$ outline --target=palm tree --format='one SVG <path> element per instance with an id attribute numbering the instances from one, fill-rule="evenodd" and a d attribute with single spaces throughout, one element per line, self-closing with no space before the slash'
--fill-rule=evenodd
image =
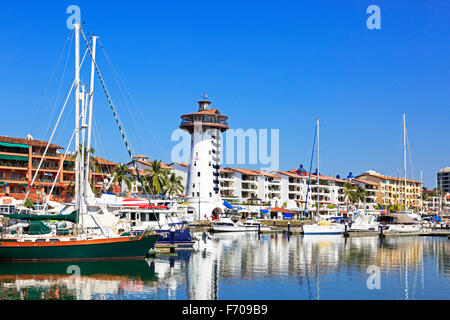
<path id="1" fill-rule="evenodd" d="M 358 186 L 355 190 L 355 202 L 358 202 L 359 205 L 362 201 L 364 203 L 368 194 L 365 188 L 360 186 Z"/>
<path id="2" fill-rule="evenodd" d="M 168 169 L 163 169 L 161 165 L 161 161 L 155 160 L 151 162 L 151 169 L 144 170 L 144 173 L 148 173 L 146 174 L 144 183 L 146 188 L 148 192 L 154 195 L 159 195 L 163 193 L 166 188 L 168 184 Z"/>
<path id="3" fill-rule="evenodd" d="M 171 197 L 176 194 L 180 194 L 184 191 L 184 187 L 182 182 L 182 178 L 178 176 L 174 173 L 171 173 L 167 180 L 167 185 L 164 191 L 164 193 L 168 194 L 170 198 Z"/>
<path id="4" fill-rule="evenodd" d="M 125 164 L 119 163 L 115 170 L 114 170 L 112 183 L 116 183 L 117 182 L 120 186 L 122 190 L 123 183 L 127 184 L 126 185 L 129 190 L 131 189 L 132 178 L 130 178 L 132 172 Z"/>
<path id="5" fill-rule="evenodd" d="M 351 202 L 353 204 L 355 201 L 355 186 L 347 182 L 347 183 L 344 184 L 344 189 L 343 193 L 346 199 L 347 207 L 347 213 L 349 210 L 349 202 Z"/>

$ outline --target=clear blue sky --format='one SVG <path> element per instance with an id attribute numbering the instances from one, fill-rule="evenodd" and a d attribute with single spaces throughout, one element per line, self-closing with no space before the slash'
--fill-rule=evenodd
<path id="1" fill-rule="evenodd" d="M 48 85 L 60 53 L 70 32 L 66 27 L 66 8 L 73 3 L 81 7 L 85 31 L 97 35 L 135 102 L 126 107 L 114 82 L 103 54 L 99 52 L 99 62 L 135 151 L 169 162 L 171 150 L 175 143 L 170 141 L 171 132 L 178 127 L 181 114 L 197 110 L 196 102 L 205 91 L 222 113 L 229 115 L 231 128 L 280 129 L 280 169 L 287 170 L 309 164 L 316 116 L 321 118 L 321 169 L 322 174 L 346 176 L 351 170 L 355 175 L 370 169 L 397 177 L 399 168 L 403 168 L 402 151 L 402 113 L 406 112 L 413 168 L 417 180 L 423 168 L 425 186 L 434 187 L 437 170 L 450 165 L 449 131 L 450 109 L 450 4 L 447 0 L 421 1 L 130 1 L 60 1 L 0 2 L 0 92 L 2 109 L 0 135 L 23 137 L 30 132 L 37 139 L 48 139 L 49 128 L 68 88 L 73 71 L 73 58 L 71 54 L 59 97 L 58 92 L 66 58 L 64 54 L 53 81 Z M 115 161 L 127 162 L 128 157 L 102 93 L 99 89 L 95 98 L 96 108 L 95 121 L 101 134 L 95 138 L 97 154 Z M 366 7 L 375 3 L 381 7 L 381 30 L 369 30 L 366 26 Z M 73 127 L 71 111 L 64 117 L 63 128 L 58 131 L 55 142 L 65 147 Z M 88 83 L 87 72 L 82 79 Z"/>

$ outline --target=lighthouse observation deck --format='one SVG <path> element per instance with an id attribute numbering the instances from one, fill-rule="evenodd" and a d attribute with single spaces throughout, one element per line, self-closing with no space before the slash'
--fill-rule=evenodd
<path id="1" fill-rule="evenodd" d="M 199 102 L 199 111 L 195 113 L 188 114 L 181 116 L 182 121 L 179 128 L 187 131 L 192 134 L 195 126 L 201 126 L 205 129 L 218 129 L 222 132 L 226 132 L 229 128 L 228 123 L 228 117 L 220 114 L 220 111 L 217 109 L 210 109 L 211 101 L 203 100 Z"/>

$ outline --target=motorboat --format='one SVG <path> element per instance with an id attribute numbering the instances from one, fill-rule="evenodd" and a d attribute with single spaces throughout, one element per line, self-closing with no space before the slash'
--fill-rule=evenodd
<path id="1" fill-rule="evenodd" d="M 235 223 L 230 219 L 232 218 L 222 218 L 219 220 L 214 222 L 212 226 L 213 231 L 216 232 L 241 232 L 256 231 L 258 230 L 256 226 L 245 226 L 242 224 Z"/>
<path id="2" fill-rule="evenodd" d="M 163 235 L 156 243 L 156 248 L 169 245 L 175 245 L 177 249 L 187 249 L 192 248 L 195 242 L 192 238 L 191 232 L 188 228 L 184 228 L 184 223 L 178 216 L 176 211 L 164 209 L 146 209 L 129 207 L 131 208 L 122 208 L 115 211 L 114 213 L 119 219 L 118 225 L 120 225 L 119 231 L 126 233 L 138 235 L 149 229 L 154 229 L 156 233 Z"/>
<path id="3" fill-rule="evenodd" d="M 388 215 L 379 216 L 379 226 L 383 228 L 384 231 L 393 232 L 420 232 L 422 227 L 417 221 L 413 219 L 408 215 L 404 213 L 392 213 Z"/>
<path id="4" fill-rule="evenodd" d="M 375 215 L 367 214 L 359 214 L 352 224 L 351 225 L 350 230 L 353 231 L 378 231 L 379 224 Z"/>
<path id="5" fill-rule="evenodd" d="M 329 221 L 320 221 L 314 224 L 307 224 L 303 225 L 303 234 L 307 235 L 308 234 L 343 234 L 345 231 L 345 225 L 340 223 L 336 223 Z"/>
<path id="6" fill-rule="evenodd" d="M 269 227 L 263 226 L 262 225 L 259 221 L 253 218 L 248 218 L 250 219 L 245 220 L 242 225 L 243 226 L 249 230 L 247 231 L 260 231 L 262 232 L 267 231 L 271 231 L 271 229 Z"/>

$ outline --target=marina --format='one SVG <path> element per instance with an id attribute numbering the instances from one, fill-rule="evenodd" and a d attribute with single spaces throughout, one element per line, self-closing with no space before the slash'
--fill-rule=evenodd
<path id="1" fill-rule="evenodd" d="M 450 286 L 450 241 L 445 237 L 413 237 L 387 238 L 382 242 L 378 237 L 350 238 L 346 239 L 340 236 L 285 236 L 281 234 L 258 235 L 254 233 L 220 233 L 211 235 L 204 250 L 183 251 L 176 254 L 161 254 L 145 260 L 132 262 L 87 262 L 75 265 L 81 270 L 78 278 L 73 276 L 74 265 L 69 263 L 0 264 L 0 298 L 14 300 L 37 299 L 112 300 L 150 300 L 154 299 L 167 300 L 249 300 L 324 300 L 373 299 L 394 300 L 447 299 Z M 367 268 L 372 265 L 381 266 L 381 290 L 370 290 L 367 286 Z"/>
<path id="2" fill-rule="evenodd" d="M 404 65 L 394 86 L 380 70 L 394 70 L 393 66 L 416 54 L 416 50 L 401 51 L 385 40 L 385 28 L 378 37 L 363 39 L 377 27 L 352 34 L 348 41 L 358 39 L 354 52 L 381 44 L 403 57 L 392 56 L 393 65 L 375 66 L 367 79 L 363 79 L 371 53 L 350 59 L 341 33 L 332 35 L 341 44 L 332 50 L 317 47 L 324 25 L 297 29 L 309 32 L 295 50 L 292 40 L 300 34 L 290 34 L 302 20 L 295 18 L 281 30 L 270 27 L 275 36 L 270 43 L 258 38 L 273 37 L 270 33 L 251 35 L 254 31 L 240 25 L 258 21 L 253 7 L 239 20 L 240 10 L 232 10 L 236 29 L 215 25 L 218 13 L 198 6 L 200 26 L 177 24 L 184 14 L 192 8 L 180 8 L 180 16 L 140 16 L 155 29 L 129 29 L 137 20 L 112 16 L 82 19 L 80 6 L 68 6 L 65 27 L 51 24 L 52 32 L 31 34 L 26 28 L 20 31 L 35 47 L 14 52 L 19 43 L 14 37 L 2 60 L 30 61 L 26 69 L 17 61 L 7 74 L 13 81 L 3 84 L 6 103 L 0 135 L 0 300 L 212 300 L 449 300 L 450 285 L 450 196 L 448 150 L 434 141 L 445 134 L 445 110 L 428 119 L 424 113 L 430 102 L 439 111 L 439 102 L 449 100 L 426 87 L 439 88 L 436 74 L 402 75 L 413 67 Z M 393 90 L 384 100 L 368 101 L 369 93 Z M 45 88 L 42 75 L 56 61 L 56 65 Z M 127 11 L 130 15 L 148 12 L 146 3 L 141 8 Z M 190 303 L 187 312 L 198 316 L 198 309 Z M 325 20 L 312 15 L 307 20 L 312 24 Z M 438 100 L 417 96 L 416 92 L 431 94 Z M 35 88 L 45 89 L 40 102 Z M 433 72 L 447 70 L 438 63 Z M 283 8 L 279 17 L 292 14 Z M 333 53 L 318 63 L 316 58 Z M 429 55 L 428 63 L 440 61 Z M 56 57 L 58 44 L 65 44 Z M 244 48 L 258 42 L 260 47 Z M 266 18 L 275 18 L 268 9 Z"/>

